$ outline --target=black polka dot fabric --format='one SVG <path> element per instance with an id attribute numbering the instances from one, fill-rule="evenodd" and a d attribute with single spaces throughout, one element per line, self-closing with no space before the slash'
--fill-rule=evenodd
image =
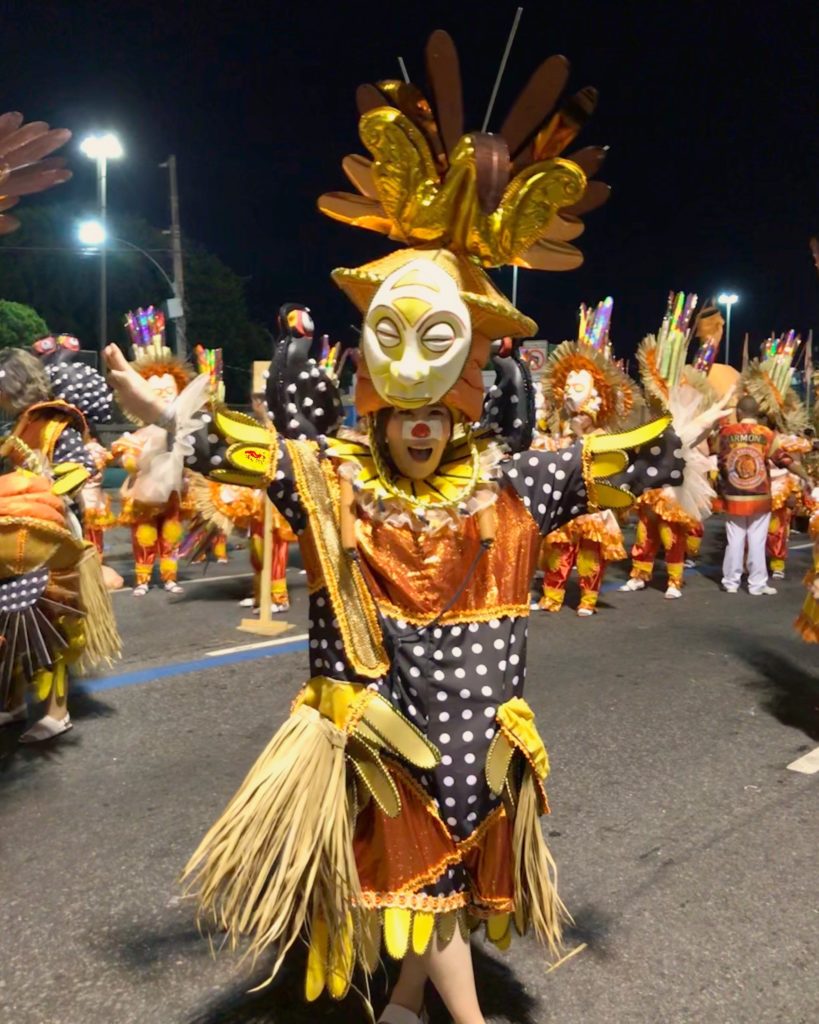
<path id="1" fill-rule="evenodd" d="M 67 427 L 62 431 L 55 445 L 51 462 L 55 465 L 63 463 L 78 463 L 86 468 L 92 475 L 97 472 L 95 462 L 85 443 L 81 434 L 75 428 Z"/>
<path id="2" fill-rule="evenodd" d="M 622 473 L 608 481 L 615 486 L 626 486 L 631 493 L 638 496 L 646 490 L 661 487 L 667 484 L 671 486 L 682 486 L 685 466 L 681 441 L 674 431 L 669 428 L 653 441 L 630 452 L 629 464 Z"/>
<path id="3" fill-rule="evenodd" d="M 110 421 L 112 416 L 113 394 L 105 379 L 93 368 L 81 362 L 58 362 L 47 364 L 44 368 L 49 377 L 53 394 L 58 398 L 78 408 L 91 423 L 104 423 Z"/>
<path id="4" fill-rule="evenodd" d="M 587 510 L 587 495 L 582 473 L 582 442 L 578 442 L 565 449 L 555 452 L 529 450 L 516 454 L 500 465 L 504 477 L 515 489 L 537 524 L 541 534 L 546 535 Z"/>
<path id="5" fill-rule="evenodd" d="M 299 497 L 293 477 L 292 461 L 284 443 L 281 439 L 278 443 L 278 455 L 277 468 L 272 481 L 268 490 L 268 496 L 275 507 L 286 520 L 291 529 L 297 534 L 303 531 L 307 525 L 307 517 Z"/>

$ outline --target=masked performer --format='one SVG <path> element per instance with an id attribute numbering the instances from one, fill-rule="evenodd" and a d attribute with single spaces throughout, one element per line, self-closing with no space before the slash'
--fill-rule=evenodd
<path id="1" fill-rule="evenodd" d="M 674 429 L 684 442 L 683 449 L 687 469 L 684 487 L 667 485 L 646 490 L 637 501 L 637 526 L 630 578 L 620 589 L 623 593 L 643 590 L 652 577 L 657 553 L 663 548 L 667 570 L 666 599 L 679 599 L 682 595 L 687 536 L 699 531 L 704 519 L 711 514 L 715 494 L 707 476 L 715 469 L 715 460 L 706 453 L 705 441 L 730 400 L 730 396 L 718 402 L 703 372 L 685 364 L 691 333 L 689 326 L 698 296 L 670 293 L 667 311 L 657 337 L 648 334 L 637 351 L 641 378 L 650 407 L 656 412 L 664 411 L 672 416 Z M 702 315 L 708 316 L 708 306 Z"/>
<path id="2" fill-rule="evenodd" d="M 227 463 L 254 472 L 299 538 L 310 587 L 310 678 L 297 697 L 292 712 L 189 864 L 203 907 L 232 936 L 250 932 L 253 950 L 278 949 L 273 973 L 305 929 L 310 936 L 306 996 L 345 996 L 356 964 L 374 971 L 381 945 L 404 965 L 383 1022 L 416 1021 L 429 978 L 458 1022 L 481 1022 L 467 937 L 480 923 L 501 948 L 529 926 L 556 951 L 563 913 L 539 820 L 546 806 L 547 753 L 523 696 L 529 585 L 541 538 L 572 518 L 612 503 L 626 504 L 656 470 L 658 483 L 682 469 L 666 418 L 628 435 L 590 436 L 558 453 L 528 450 L 533 408 L 530 380 L 514 357 L 495 357 L 498 392 L 487 400 L 482 437 L 470 425 L 482 418 L 482 370 L 493 338 L 531 336 L 536 326 L 497 291 L 482 267 L 513 261 L 540 268 L 575 265 L 580 257 L 564 240 L 595 193 L 583 170 L 597 167 L 599 158 L 557 159 L 578 125 L 564 112 L 539 111 L 532 125 L 518 124 L 509 137 L 464 134 L 444 85 L 456 80 L 457 59 L 449 36 L 436 32 L 428 47 L 435 105 L 449 116 L 437 122 L 415 88 L 395 81 L 362 88 L 361 135 L 373 159 L 349 158 L 344 165 L 364 196 L 325 195 L 322 210 L 403 239 L 409 248 L 358 268 L 336 270 L 332 276 L 364 315 L 355 403 L 369 430 L 363 443 L 332 437 L 343 411 L 328 374 L 311 359 L 303 339 L 290 336 L 276 347 L 267 390 L 278 437 L 240 414 L 218 413 L 214 423 L 230 440 Z M 124 402 L 151 419 L 160 414 L 116 349 L 106 354 Z M 510 458 L 490 436 L 492 425 L 516 454 Z M 588 91 L 568 103 L 581 112 L 590 99 Z M 623 451 L 645 441 L 629 461 Z"/>
<path id="3" fill-rule="evenodd" d="M 184 463 L 178 452 L 169 451 L 167 431 L 153 424 L 122 436 L 112 446 L 112 453 L 129 475 L 122 489 L 122 509 L 119 522 L 130 527 L 135 568 L 134 597 L 144 597 L 149 589 L 155 562 L 159 558 L 160 578 L 166 593 L 182 594 L 182 587 L 177 583 L 178 549 L 182 534 L 180 503 L 184 481 Z M 150 308 L 127 314 L 126 322 L 133 344 L 135 369 L 147 382 L 160 401 L 169 405 L 177 401 L 194 377 L 192 369 L 174 356 L 165 344 L 165 322 L 163 313 Z M 197 392 L 202 402 L 206 401 L 207 375 L 200 374 Z M 191 391 L 186 402 L 185 417 L 199 411 L 198 407 L 189 408 Z M 178 434 L 184 440 L 184 431 Z"/>
<path id="4" fill-rule="evenodd" d="M 637 387 L 612 361 L 609 334 L 612 300 L 608 299 L 592 311 L 581 305 L 579 342 L 562 344 L 550 358 L 542 381 L 546 407 L 561 409 L 563 414 L 558 425 L 559 447 L 566 447 L 578 438 L 596 432 L 623 430 L 634 413 L 643 403 Z M 626 558 L 620 525 L 614 513 L 609 509 L 575 518 L 545 538 L 540 556 L 544 571 L 543 595 L 537 607 L 552 612 L 558 612 L 563 604 L 567 582 L 573 566 L 577 566 L 580 591 L 579 616 L 592 616 L 595 610 L 607 563 Z"/>

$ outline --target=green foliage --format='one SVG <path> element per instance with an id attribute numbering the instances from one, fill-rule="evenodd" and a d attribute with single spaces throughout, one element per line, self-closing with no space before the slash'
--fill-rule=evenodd
<path id="1" fill-rule="evenodd" d="M 0 240 L 0 295 L 5 299 L 35 305 L 55 332 L 75 334 L 86 349 L 98 348 L 99 261 L 96 253 L 84 253 L 76 239 L 76 225 L 88 212 L 76 204 L 55 202 L 22 209 L 20 230 Z M 236 402 L 248 402 L 252 360 L 268 358 L 271 346 L 265 329 L 248 318 L 244 280 L 209 251 L 185 238 L 184 260 L 188 346 L 223 347 L 228 398 Z M 139 306 L 160 305 L 172 294 L 166 280 L 144 255 L 111 241 L 107 261 L 108 339 L 127 348 L 128 340 L 123 321 L 126 312 Z M 116 215 L 109 218 L 110 233 L 144 249 L 171 275 L 171 261 L 168 238 L 139 217 Z M 172 326 L 168 342 L 172 344 Z"/>
<path id="2" fill-rule="evenodd" d="M 36 310 L 22 303 L 4 300 L 0 300 L 0 348 L 13 347 L 27 348 L 36 340 L 49 334 L 48 326 Z"/>

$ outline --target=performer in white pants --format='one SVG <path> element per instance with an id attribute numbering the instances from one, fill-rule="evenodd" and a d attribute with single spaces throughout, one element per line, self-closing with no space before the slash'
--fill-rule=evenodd
<path id="1" fill-rule="evenodd" d="M 759 410 L 757 402 L 746 394 L 737 404 L 737 423 L 723 426 L 719 429 L 719 451 L 720 489 L 726 514 L 727 549 L 724 556 L 722 586 L 727 593 L 738 592 L 747 556 L 749 594 L 756 596 L 776 595 L 776 590 L 768 585 L 766 542 L 771 513 L 771 487 L 769 463 L 786 466 L 792 460 L 782 448 L 774 431 L 758 422 Z"/>
<path id="2" fill-rule="evenodd" d="M 751 515 L 726 515 L 726 533 L 727 547 L 724 555 L 722 585 L 727 592 L 734 593 L 738 591 L 746 563 L 748 571 L 748 588 L 750 593 L 756 596 L 761 596 L 767 593 L 775 593 L 774 589 L 768 586 L 768 576 L 766 556 L 766 543 L 771 515 L 770 511 Z"/>

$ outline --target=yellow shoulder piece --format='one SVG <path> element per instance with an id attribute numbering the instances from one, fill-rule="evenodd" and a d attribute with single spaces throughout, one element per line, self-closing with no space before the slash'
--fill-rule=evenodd
<path id="1" fill-rule="evenodd" d="M 263 479 L 271 479 L 274 468 L 274 452 L 269 443 L 269 439 L 265 444 L 241 443 L 232 444 L 227 451 L 227 459 L 231 466 L 243 473 L 260 478 L 257 485 L 261 485 Z"/>
<path id="2" fill-rule="evenodd" d="M 594 454 L 610 452 L 619 449 L 627 449 L 641 446 L 661 435 L 671 423 L 671 417 L 667 415 L 628 431 L 610 434 L 596 434 L 588 436 L 584 441 L 584 449 Z"/>
<path id="3" fill-rule="evenodd" d="M 89 479 L 90 473 L 85 467 L 77 463 L 66 462 L 55 465 L 52 470 L 54 478 L 52 489 L 53 493 L 59 496 L 69 495 L 78 489 Z"/>
<path id="4" fill-rule="evenodd" d="M 275 441 L 277 435 L 272 426 L 268 428 L 261 424 L 254 418 L 244 413 L 222 406 L 215 408 L 213 422 L 217 432 L 223 437 L 229 441 L 261 446 L 270 444 Z"/>

